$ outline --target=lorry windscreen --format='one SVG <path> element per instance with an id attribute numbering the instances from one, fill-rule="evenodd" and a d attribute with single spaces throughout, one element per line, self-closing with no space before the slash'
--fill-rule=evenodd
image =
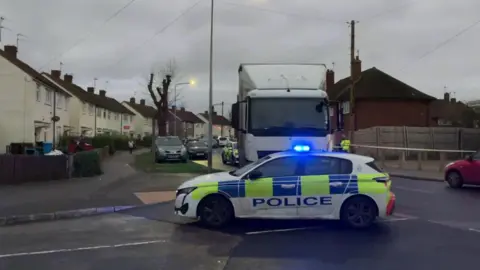
<path id="1" fill-rule="evenodd" d="M 297 98 L 251 98 L 249 106 L 249 118 L 248 133 L 257 136 L 326 136 L 329 130 L 328 119 L 328 105 L 323 106 L 323 111 L 319 112 L 316 108 L 322 101 L 317 99 Z"/>

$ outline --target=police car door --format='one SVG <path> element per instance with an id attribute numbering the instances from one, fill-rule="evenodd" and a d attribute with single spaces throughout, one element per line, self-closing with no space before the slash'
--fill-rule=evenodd
<path id="1" fill-rule="evenodd" d="M 323 218 L 328 218 L 332 216 L 337 208 L 340 207 L 344 194 L 348 194 L 347 185 L 352 173 L 352 164 L 350 160 L 335 157 L 323 156 L 310 156 L 303 158 L 301 164 L 302 170 L 300 187 L 301 204 L 298 211 L 299 217 L 312 218 L 316 217 Z"/>
<path id="2" fill-rule="evenodd" d="M 296 199 L 299 188 L 299 170 L 297 157 L 280 157 L 275 159 L 272 159 L 253 170 L 262 175 L 258 178 L 253 180 L 247 176 L 240 185 L 245 185 L 245 196 L 242 200 L 241 204 L 242 210 L 240 215 L 244 217 L 279 218 L 293 218 L 297 217 L 297 206 Z"/>

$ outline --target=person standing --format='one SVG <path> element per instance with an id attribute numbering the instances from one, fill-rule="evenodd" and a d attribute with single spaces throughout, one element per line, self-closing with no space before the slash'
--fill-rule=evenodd
<path id="1" fill-rule="evenodd" d="M 133 139 L 130 138 L 128 142 L 128 146 L 130 154 L 131 154 L 133 153 L 134 145 Z"/>
<path id="2" fill-rule="evenodd" d="M 344 153 L 345 152 L 349 153 L 350 151 L 350 145 L 351 143 L 349 139 L 344 135 L 343 134 L 342 139 L 340 145 L 341 145 L 341 149 Z"/>

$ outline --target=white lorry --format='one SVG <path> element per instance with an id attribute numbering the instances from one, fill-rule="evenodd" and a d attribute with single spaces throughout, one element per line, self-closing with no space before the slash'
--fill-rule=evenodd
<path id="1" fill-rule="evenodd" d="M 328 97 L 324 87 L 326 68 L 325 64 L 241 64 L 239 68 L 239 91 L 236 103 L 232 105 L 232 127 L 237 131 L 239 163 L 242 166 L 272 153 L 291 149 L 298 145 L 316 150 L 331 150 Z"/>

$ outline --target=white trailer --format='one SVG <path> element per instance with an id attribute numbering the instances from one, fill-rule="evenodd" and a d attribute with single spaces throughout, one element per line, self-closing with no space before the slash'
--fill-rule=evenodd
<path id="1" fill-rule="evenodd" d="M 236 103 L 232 105 L 232 126 L 237 131 L 239 160 L 241 166 L 275 152 L 284 151 L 290 149 L 296 145 L 307 145 L 313 149 L 320 150 L 331 150 L 328 102 L 328 97 L 324 87 L 326 68 L 325 64 L 241 64 L 239 68 L 239 91 Z"/>

